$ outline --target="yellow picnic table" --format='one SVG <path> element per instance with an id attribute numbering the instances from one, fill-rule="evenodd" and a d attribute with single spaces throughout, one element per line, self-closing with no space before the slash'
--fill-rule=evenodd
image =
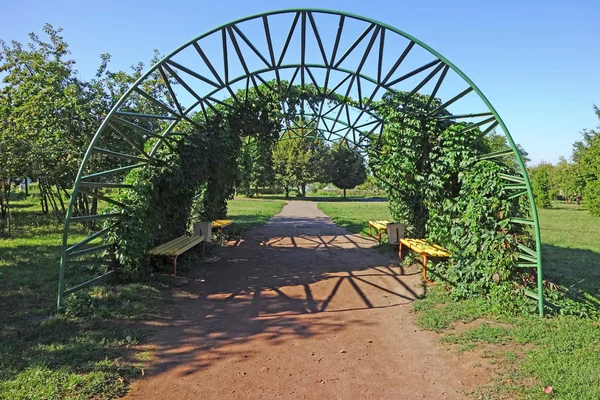
<path id="1" fill-rule="evenodd" d="M 170 241 L 160 245 L 150 250 L 149 253 L 150 257 L 155 256 L 169 256 L 173 257 L 173 268 L 174 276 L 176 276 L 177 270 L 176 268 L 178 256 L 200 243 L 203 243 L 203 256 L 205 252 L 204 241 L 204 236 L 181 236 Z"/>
<path id="2" fill-rule="evenodd" d="M 403 245 L 421 255 L 421 259 L 423 266 L 423 278 L 428 283 L 434 283 L 427 278 L 427 269 L 426 271 L 428 257 L 437 258 L 448 258 L 451 254 L 444 248 L 436 244 L 429 243 L 424 239 L 410 239 L 404 238 L 400 239 L 399 250 L 399 257 L 402 261 L 402 255 Z"/>
<path id="3" fill-rule="evenodd" d="M 228 226 L 232 225 L 234 234 L 236 233 L 235 228 L 235 223 L 233 220 L 221 219 L 219 220 L 214 220 L 212 224 L 212 228 L 215 228 L 219 230 L 220 236 L 220 242 L 222 245 L 223 241 L 223 229 Z"/>
<path id="4" fill-rule="evenodd" d="M 380 221 L 369 221 L 368 224 L 369 235 L 372 236 L 371 229 L 374 227 L 377 233 L 377 238 L 380 243 L 381 241 L 381 236 L 383 231 L 384 233 L 387 229 L 387 225 L 391 222 L 382 220 Z"/>

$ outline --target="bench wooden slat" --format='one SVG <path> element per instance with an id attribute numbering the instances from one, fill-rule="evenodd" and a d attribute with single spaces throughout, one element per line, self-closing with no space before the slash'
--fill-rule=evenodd
<path id="1" fill-rule="evenodd" d="M 224 220 L 217 220 L 213 221 L 212 226 L 214 228 L 223 228 L 230 225 L 234 223 L 234 221 L 232 220 L 228 220 L 222 219 Z"/>
<path id="2" fill-rule="evenodd" d="M 379 230 L 385 230 L 387 229 L 387 225 L 391 222 L 387 221 L 379 220 L 381 221 L 369 221 L 369 224 L 375 228 Z"/>
<path id="3" fill-rule="evenodd" d="M 150 250 L 148 254 L 155 255 L 176 256 L 186 251 L 191 248 L 200 243 L 204 240 L 204 236 L 182 236 L 160 245 L 155 248 Z"/>
<path id="4" fill-rule="evenodd" d="M 401 239 L 400 242 L 412 250 L 420 254 L 424 254 L 428 256 L 435 257 L 449 257 L 450 253 L 444 248 L 436 244 L 431 244 L 427 243 L 424 239 Z"/>

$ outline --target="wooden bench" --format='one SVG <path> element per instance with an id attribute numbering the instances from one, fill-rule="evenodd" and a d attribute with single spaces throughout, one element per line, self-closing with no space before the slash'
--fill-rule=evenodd
<path id="1" fill-rule="evenodd" d="M 371 229 L 374 228 L 376 229 L 378 242 L 381 242 L 381 238 L 382 232 L 386 232 L 387 228 L 387 225 L 391 222 L 387 221 L 369 221 L 368 223 L 369 235 L 372 236 Z"/>
<path id="2" fill-rule="evenodd" d="M 149 256 L 169 256 L 173 257 L 173 275 L 176 276 L 177 268 L 176 269 L 178 256 L 200 243 L 203 243 L 203 256 L 205 253 L 204 240 L 204 236 L 182 236 L 153 248 L 149 252 Z"/>
<path id="3" fill-rule="evenodd" d="M 228 226 L 232 225 L 233 229 L 233 234 L 237 233 L 236 232 L 235 227 L 235 222 L 232 220 L 221 219 L 223 220 L 216 220 L 212 222 L 212 228 L 215 229 L 215 228 L 219 230 L 220 234 L 220 242 L 222 245 L 223 241 L 223 229 Z"/>
<path id="4" fill-rule="evenodd" d="M 407 239 L 405 238 L 400 240 L 399 249 L 399 257 L 402 261 L 402 251 L 404 246 L 421 255 L 421 259 L 423 266 L 423 278 L 428 283 L 434 283 L 427 278 L 427 269 L 426 271 L 428 257 L 439 258 L 447 258 L 451 255 L 446 249 L 436 244 L 428 244 L 425 239 Z"/>

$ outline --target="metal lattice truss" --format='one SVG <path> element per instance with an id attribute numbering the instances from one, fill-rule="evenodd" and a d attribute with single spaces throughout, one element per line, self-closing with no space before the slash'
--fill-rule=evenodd
<path id="1" fill-rule="evenodd" d="M 150 165 L 158 148 L 169 143 L 177 133 L 198 125 L 197 118 L 206 118 L 220 107 L 231 107 L 231 101 L 243 104 L 247 99 L 239 95 L 252 88 L 260 95 L 264 87 L 281 92 L 293 88 L 313 88 L 319 101 L 303 101 L 295 105 L 297 114 L 310 124 L 322 139 L 330 141 L 344 140 L 351 147 L 363 152 L 373 136 L 381 134 L 385 123 L 374 112 L 374 106 L 386 92 L 405 91 L 410 96 L 419 93 L 442 99 L 442 105 L 434 107 L 432 103 L 429 118 L 442 118 L 471 123 L 465 130 L 480 129 L 484 135 L 496 130 L 505 134 L 512 149 L 481 156 L 484 160 L 509 156 L 515 158 L 520 168 L 519 176 L 505 175 L 506 189 L 512 197 L 526 196 L 530 201 L 532 220 L 512 219 L 514 223 L 530 225 L 535 229 L 536 248 L 531 249 L 522 245 L 519 266 L 537 268 L 540 291 L 542 272 L 539 226 L 530 183 L 520 155 L 506 127 L 488 100 L 466 75 L 436 51 L 408 34 L 376 21 L 345 13 L 322 10 L 299 9 L 270 12 L 241 19 L 213 29 L 183 45 L 148 70 L 115 105 L 95 135 L 82 162 L 73 190 L 65 223 L 60 271 L 59 307 L 64 296 L 86 286 L 102 281 L 113 272 L 105 269 L 103 275 L 66 290 L 67 272 L 74 268 L 87 268 L 91 265 L 110 265 L 105 257 L 113 245 L 102 240 L 109 229 L 103 229 L 82 240 L 73 240 L 70 228 L 73 222 L 108 220 L 116 222 L 127 213 L 126 207 L 116 200 L 116 191 L 130 186 L 121 181 L 125 172 Z M 73 215 L 73 203 L 84 194 L 123 209 L 119 212 L 80 216 Z M 300 126 L 295 119 L 281 121 L 286 132 L 295 132 Z M 166 88 L 162 91 L 150 90 L 152 80 L 161 80 Z M 541 313 L 544 307 L 541 292 L 537 296 Z M 281 102 L 283 112 L 291 105 Z M 438 115 L 445 108 L 451 115 Z M 134 102 L 137 112 L 131 106 Z"/>

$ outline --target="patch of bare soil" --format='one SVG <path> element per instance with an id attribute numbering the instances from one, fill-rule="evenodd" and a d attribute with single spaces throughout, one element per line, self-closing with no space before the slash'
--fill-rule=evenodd
<path id="1" fill-rule="evenodd" d="M 448 351 L 436 340 L 437 334 L 418 329 L 412 320 L 411 301 L 425 294 L 418 269 L 406 270 L 394 265 L 398 260 L 391 254 L 382 254 L 372 248 L 378 244 L 375 240 L 354 235 L 338 227 L 311 202 L 291 202 L 266 225 L 246 232 L 244 238 L 212 252 L 219 260 L 213 263 L 197 263 L 189 274 L 189 282 L 178 288 L 178 299 L 169 318 L 161 321 L 152 340 L 153 359 L 146 368 L 144 377 L 133 385 L 128 397 L 146 399 L 463 399 L 465 392 L 489 381 L 489 370 L 480 368 L 480 362 Z"/>

